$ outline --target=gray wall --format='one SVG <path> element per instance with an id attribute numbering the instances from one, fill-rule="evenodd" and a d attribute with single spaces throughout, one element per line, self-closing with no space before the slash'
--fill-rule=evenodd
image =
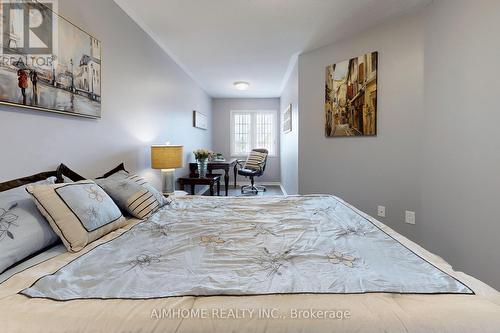
<path id="1" fill-rule="evenodd" d="M 500 218 L 498 212 L 500 197 L 500 133 L 497 126 L 500 121 L 499 103 L 500 83 L 500 44 L 498 34 L 500 30 L 500 2 L 495 0 L 453 1 L 436 1 L 429 9 L 426 21 L 425 66 L 425 96 L 424 119 L 422 128 L 423 140 L 421 171 L 422 190 L 421 194 L 422 214 L 418 226 L 419 238 L 424 246 L 440 254 L 456 267 L 500 289 Z"/>
<path id="2" fill-rule="evenodd" d="M 167 140 L 174 144 L 183 144 L 187 161 L 193 149 L 200 147 L 211 147 L 211 131 L 192 128 L 192 110 L 197 109 L 211 117 L 211 98 L 167 56 L 147 34 L 143 31 L 111 0 L 65 0 L 59 2 L 59 12 L 77 25 L 99 38 L 103 44 L 102 92 L 102 120 L 93 120 L 26 110 L 20 108 L 0 106 L 0 142 L 1 160 L 0 181 L 11 179 L 54 168 L 62 161 L 88 177 L 96 176 L 123 161 L 130 170 L 139 172 L 160 187 L 160 171 L 150 169 L 149 146 L 153 143 L 163 143 Z M 176 175 L 187 174 L 187 170 L 177 170 Z"/>
<path id="3" fill-rule="evenodd" d="M 298 146 L 299 130 L 298 119 L 299 115 L 298 90 L 298 63 L 296 63 L 285 85 L 280 98 L 281 112 L 281 119 L 283 119 L 283 113 L 290 104 L 292 104 L 292 131 L 285 134 L 283 132 L 283 124 L 281 124 L 280 139 L 281 146 L 280 150 L 281 182 L 283 187 L 288 194 L 298 194 Z"/>
<path id="4" fill-rule="evenodd" d="M 420 128 L 423 100 L 423 15 L 419 14 L 397 19 L 369 31 L 357 37 L 304 54 L 299 57 L 299 192 L 303 194 L 314 193 L 330 193 L 341 197 L 375 217 L 377 205 L 385 205 L 387 217 L 380 220 L 415 240 L 415 227 L 404 223 L 405 210 L 414 210 L 418 219 L 420 215 L 420 200 L 418 184 Z M 378 102 L 378 136 L 371 137 L 326 138 L 324 132 L 324 104 L 325 66 L 372 51 L 379 51 Z"/>
<path id="5" fill-rule="evenodd" d="M 230 112 L 233 110 L 277 110 L 278 116 L 277 132 L 279 130 L 280 116 L 279 118 L 280 102 L 280 98 L 251 98 L 247 99 L 241 98 L 234 98 L 222 99 L 216 98 L 212 100 L 213 120 L 213 147 L 214 151 L 223 153 L 226 158 L 230 158 Z M 279 135 L 277 145 L 278 152 L 277 156 L 269 157 L 264 175 L 256 179 L 257 182 L 280 182 L 280 150 Z M 240 176 L 238 179 L 243 181 L 244 177 Z M 231 180 L 234 178 L 231 174 Z M 239 157 L 243 159 L 246 157 Z"/>
<path id="6" fill-rule="evenodd" d="M 462 270 L 500 289 L 500 267 L 498 263 L 500 224 L 496 209 L 500 198 L 500 134 L 497 129 L 500 118 L 498 110 L 498 88 L 500 84 L 500 46 L 497 35 L 500 30 L 500 2 L 491 0 L 470 1 L 466 0 L 438 0 L 417 13 L 387 22 L 356 37 L 299 56 L 299 133 L 299 193 L 331 193 L 342 197 L 376 217 L 376 205 L 381 204 L 387 206 L 387 218 L 378 219 L 444 258 L 458 270 Z M 370 51 L 379 51 L 378 102 L 378 137 L 354 138 L 325 138 L 323 131 L 324 66 Z M 405 209 L 416 211 L 416 226 L 403 223 Z"/>

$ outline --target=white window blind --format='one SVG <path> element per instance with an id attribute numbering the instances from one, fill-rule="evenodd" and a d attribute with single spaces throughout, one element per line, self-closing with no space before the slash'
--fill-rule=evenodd
<path id="1" fill-rule="evenodd" d="M 231 156 L 247 156 L 251 150 L 257 148 L 264 148 L 268 150 L 270 155 L 276 155 L 277 137 L 277 112 L 273 110 L 271 111 L 255 111 L 231 111 Z"/>

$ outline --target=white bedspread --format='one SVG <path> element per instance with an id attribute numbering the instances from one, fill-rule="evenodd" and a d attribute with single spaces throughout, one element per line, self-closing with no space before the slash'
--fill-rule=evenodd
<path id="1" fill-rule="evenodd" d="M 360 221 L 367 220 L 440 271 L 461 282 L 452 281 L 452 286 L 459 287 L 465 283 L 475 294 L 418 294 L 372 293 L 349 294 L 339 293 L 311 294 L 277 294 L 257 296 L 191 296 L 141 299 L 82 299 L 62 301 L 28 297 L 19 293 L 47 277 L 58 276 L 61 280 L 67 277 L 60 273 L 73 262 L 86 261 L 85 257 L 134 232 L 138 220 L 131 220 L 129 224 L 88 245 L 79 253 L 66 252 L 15 275 L 0 285 L 0 332 L 40 332 L 139 333 L 148 332 L 169 333 L 221 333 L 225 332 L 252 333 L 277 332 L 281 333 L 328 332 L 360 333 L 500 333 L 500 294 L 494 289 L 466 274 L 454 271 L 449 264 L 379 222 L 339 199 L 331 198 L 324 202 L 337 202 L 335 212 L 328 213 L 320 209 L 310 212 L 310 225 L 321 226 L 320 220 L 324 214 L 335 215 L 341 220 L 344 213 L 354 216 Z M 186 222 L 185 233 L 198 222 L 209 225 L 220 223 L 220 228 L 207 229 L 217 231 L 216 237 L 191 237 L 194 247 L 199 245 L 206 255 L 215 253 L 220 245 L 232 242 L 226 231 L 232 230 L 231 221 L 244 225 L 238 218 L 227 217 L 220 221 L 212 219 L 230 206 L 241 216 L 253 216 L 254 221 L 250 220 L 246 222 L 256 245 L 255 249 L 245 246 L 253 253 L 261 253 L 257 248 L 273 235 L 268 228 L 272 223 L 263 218 L 272 213 L 280 222 L 277 229 L 290 235 L 298 233 L 291 227 L 297 223 L 298 214 L 293 212 L 293 205 L 287 214 L 282 214 L 283 208 L 298 199 L 297 208 L 303 206 L 313 208 L 317 204 L 306 204 L 311 199 L 290 198 L 288 204 L 276 197 L 267 205 L 259 199 L 205 198 L 199 199 L 192 197 L 184 199 L 155 217 L 151 222 L 158 222 L 168 217 L 172 227 L 149 233 L 155 235 L 150 243 L 157 243 L 173 234 L 179 224 Z M 342 246 L 346 233 L 350 239 L 370 237 L 371 233 L 360 236 L 354 235 L 357 229 L 336 228 L 335 235 L 324 244 L 336 244 L 341 252 L 353 256 L 353 260 L 328 257 L 333 246 L 326 246 L 320 251 L 322 260 L 345 274 L 355 272 L 357 265 L 371 263 L 369 251 Z M 115 284 L 127 294 L 127 289 L 140 290 L 133 284 L 142 284 L 141 279 L 150 275 L 149 265 L 160 264 L 153 258 L 120 259 L 121 254 L 110 258 L 118 258 L 123 264 L 123 271 L 133 272 L 136 278 L 124 284 Z M 302 266 L 297 257 L 287 260 L 262 261 L 258 274 L 274 285 L 276 280 Z M 291 316 L 298 311 L 311 314 L 310 310 L 348 311 L 351 316 L 340 319 Z M 169 251 L 183 263 L 165 262 L 173 267 L 196 266 L 195 258 L 179 257 L 187 245 L 180 243 L 177 251 Z M 174 284 L 166 269 L 153 280 L 161 282 L 153 285 L 153 290 Z M 231 271 L 240 272 L 245 264 L 228 259 L 225 266 L 228 275 L 237 276 Z M 113 261 L 102 259 L 98 271 L 105 272 Z M 93 293 L 104 288 L 94 288 L 93 283 L 102 284 L 102 281 L 92 279 L 87 282 Z M 143 245 L 131 241 L 124 246 L 137 249 Z M 269 246 L 269 254 L 279 253 L 279 247 Z M 68 296 L 73 286 L 68 283 L 64 295 Z M 327 275 L 327 288 L 335 281 Z M 206 312 L 210 315 L 204 318 L 194 315 Z M 245 316 L 232 317 L 228 314 L 236 312 Z M 430 277 L 442 281 L 438 272 Z M 75 295 L 81 292 L 80 286 L 75 285 Z M 318 243 L 311 242 L 310 246 L 319 250 Z M 352 286 L 366 286 L 351 281 Z M 235 285 L 230 280 L 223 285 Z M 107 292 L 117 293 L 116 287 Z M 76 277 L 68 273 L 67 278 L 72 279 Z M 270 311 L 273 316 L 261 315 Z M 339 280 L 348 278 L 339 274 Z M 191 272 L 183 276 L 188 280 Z M 283 224 L 291 226 L 285 230 Z M 258 211 L 265 206 L 265 212 Z M 37 292 L 42 289 L 30 289 Z M 184 318 L 186 312 L 191 315 Z"/>
<path id="2" fill-rule="evenodd" d="M 55 273 L 41 278 L 31 287 L 23 291 L 24 295 L 61 300 L 88 298 L 155 298 L 173 296 L 243 295 L 305 293 L 359 293 L 376 292 L 442 294 L 474 294 L 465 284 L 445 273 L 404 246 L 361 215 L 332 196 L 292 196 L 268 198 L 219 198 L 208 200 L 204 198 L 190 197 L 175 200 L 148 220 L 139 224 L 125 234 L 97 248 L 67 265 Z"/>

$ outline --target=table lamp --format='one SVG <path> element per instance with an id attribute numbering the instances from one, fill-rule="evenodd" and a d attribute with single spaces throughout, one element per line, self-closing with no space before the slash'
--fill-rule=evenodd
<path id="1" fill-rule="evenodd" d="M 173 193 L 175 190 L 174 169 L 183 167 L 183 146 L 179 145 L 151 145 L 151 167 L 154 169 L 161 169 L 162 175 L 162 189 L 163 193 Z"/>

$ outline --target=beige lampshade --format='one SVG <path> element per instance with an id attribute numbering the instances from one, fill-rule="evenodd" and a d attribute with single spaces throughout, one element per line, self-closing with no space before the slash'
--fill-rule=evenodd
<path id="1" fill-rule="evenodd" d="M 181 168 L 183 165 L 183 146 L 179 145 L 152 145 L 151 148 L 151 167 L 154 169 L 168 169 Z"/>

